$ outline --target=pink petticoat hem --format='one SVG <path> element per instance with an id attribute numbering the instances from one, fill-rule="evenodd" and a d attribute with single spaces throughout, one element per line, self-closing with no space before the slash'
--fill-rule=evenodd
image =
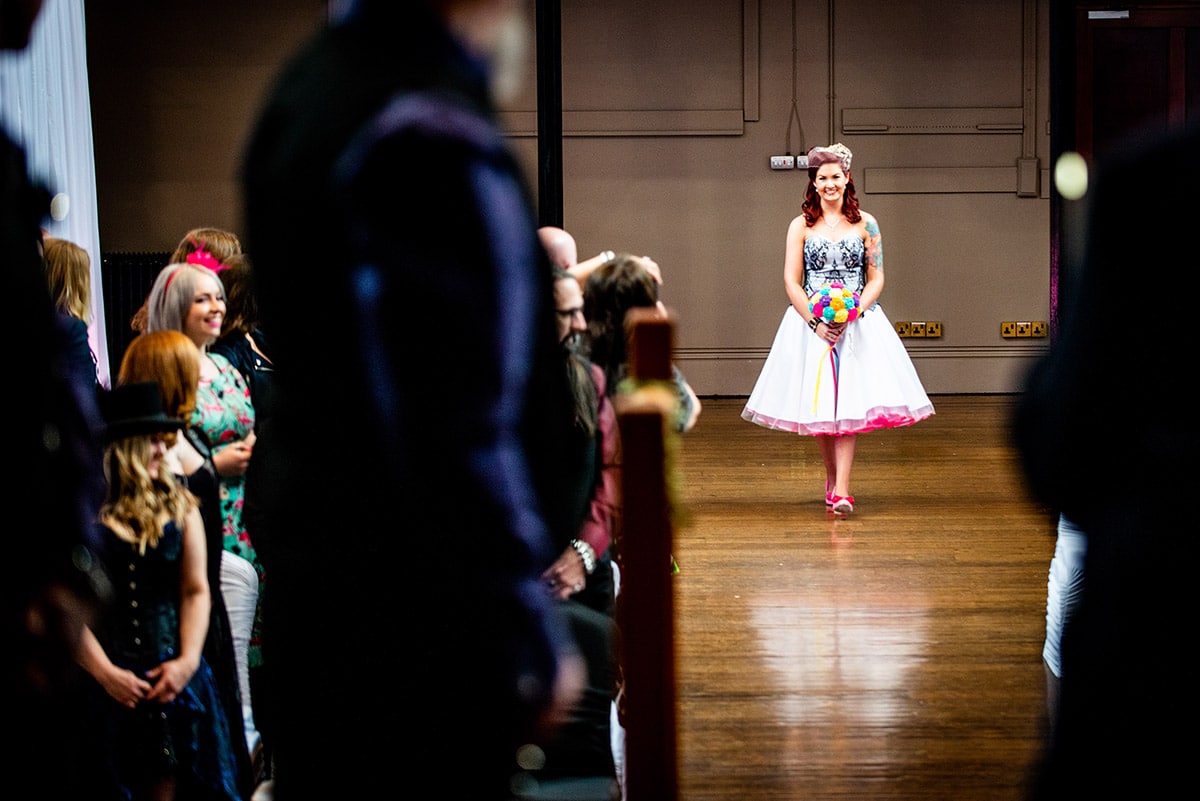
<path id="1" fill-rule="evenodd" d="M 831 421 L 815 421 L 808 423 L 773 418 L 756 412 L 748 408 L 744 409 L 741 415 L 743 419 L 766 428 L 809 436 L 827 435 L 832 436 L 839 436 L 865 433 L 879 429 L 908 426 L 934 415 L 934 410 L 931 405 L 914 411 L 905 410 L 873 409 L 865 419 L 852 420 L 846 419 Z"/>

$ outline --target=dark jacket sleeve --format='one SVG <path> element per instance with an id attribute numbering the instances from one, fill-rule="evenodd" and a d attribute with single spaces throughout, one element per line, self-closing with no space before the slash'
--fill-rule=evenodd
<path id="1" fill-rule="evenodd" d="M 538 676 L 542 688 L 534 705 L 546 701 L 559 652 L 573 647 L 537 577 L 554 554 L 533 464 L 532 451 L 553 440 L 549 415 L 530 420 L 551 365 L 542 356 L 553 351 L 549 268 L 544 264 L 519 174 L 498 132 L 470 110 L 441 96 L 411 92 L 383 110 L 337 164 L 354 254 L 347 290 L 355 299 L 356 317 L 350 329 L 348 354 L 362 380 L 370 429 L 379 433 L 377 462 L 402 479 L 406 497 L 420 500 L 408 510 L 420 528 L 440 532 L 429 556 L 469 571 L 477 608 L 498 617 L 477 627 L 502 643 L 519 643 L 513 675 Z M 423 187 L 421 202 L 396 209 L 406 186 Z"/>

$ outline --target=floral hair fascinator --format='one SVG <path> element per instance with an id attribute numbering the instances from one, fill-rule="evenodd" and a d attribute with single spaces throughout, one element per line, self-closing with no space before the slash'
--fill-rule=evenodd
<path id="1" fill-rule="evenodd" d="M 840 163 L 843 170 L 849 172 L 852 159 L 852 153 L 849 148 L 839 142 L 826 147 L 820 146 L 812 148 L 808 153 L 809 165 L 828 163 L 836 160 Z"/>
<path id="2" fill-rule="evenodd" d="M 219 273 L 223 270 L 227 269 L 227 265 L 221 263 L 209 252 L 203 249 L 199 249 L 187 255 L 186 260 L 188 264 L 192 264 L 204 267 L 215 273 Z"/>

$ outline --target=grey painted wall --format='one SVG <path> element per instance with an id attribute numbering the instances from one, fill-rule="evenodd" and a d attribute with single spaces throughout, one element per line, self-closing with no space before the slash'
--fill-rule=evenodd
<path id="1" fill-rule="evenodd" d="M 891 320 L 941 321 L 941 338 L 905 340 L 929 392 L 1015 392 L 1023 372 L 1049 340 L 1000 338 L 1001 320 L 1049 320 L 1049 147 L 1048 0 L 658 0 L 563 0 L 564 224 L 577 238 L 582 258 L 608 248 L 652 255 L 665 271 L 663 298 L 677 318 L 677 361 L 701 395 L 748 395 L 786 305 L 782 275 L 785 228 L 798 211 L 807 173 L 769 170 L 768 157 L 840 140 L 854 151 L 853 172 L 863 206 L 881 221 L 887 282 L 880 302 Z M 201 18 L 175 4 L 128 2 L 89 12 L 89 63 L 95 131 L 102 251 L 170 251 L 186 229 L 205 224 L 239 230 L 238 161 L 262 94 L 284 58 L 325 20 L 325 2 L 212 0 Z M 524 92 L 505 106 L 505 119 L 534 184 L 537 153 L 533 54 L 529 52 Z"/>

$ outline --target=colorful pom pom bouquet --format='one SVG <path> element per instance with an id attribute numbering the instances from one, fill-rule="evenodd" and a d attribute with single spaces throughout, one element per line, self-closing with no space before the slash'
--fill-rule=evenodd
<path id="1" fill-rule="evenodd" d="M 839 282 L 832 282 L 824 285 L 815 292 L 809 300 L 810 311 L 828 324 L 841 324 L 855 320 L 858 316 L 860 311 L 859 302 L 859 295 Z"/>

